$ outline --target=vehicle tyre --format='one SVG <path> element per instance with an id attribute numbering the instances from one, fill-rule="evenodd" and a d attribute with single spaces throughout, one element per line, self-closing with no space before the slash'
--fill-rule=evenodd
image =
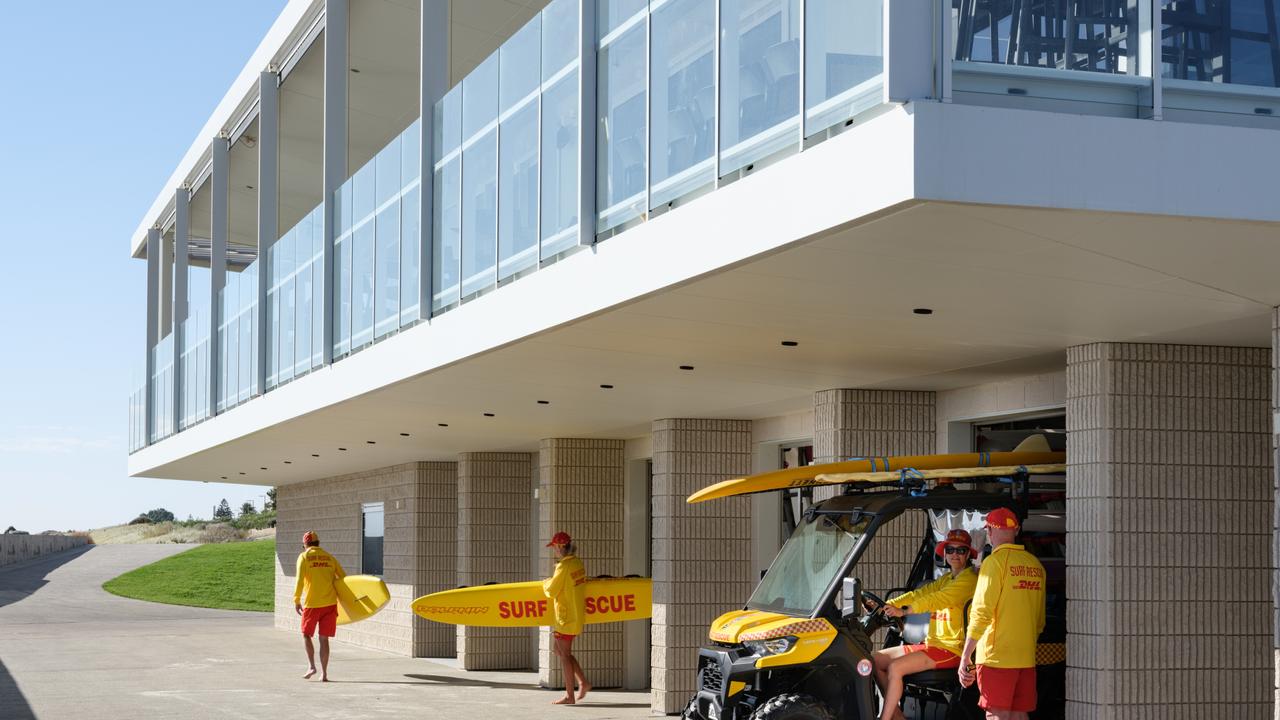
<path id="1" fill-rule="evenodd" d="M 831 709 L 819 700 L 809 695 L 797 694 L 785 694 L 772 698 L 762 705 L 750 716 L 751 720 L 835 720 L 835 716 Z"/>
<path id="2" fill-rule="evenodd" d="M 705 720 L 697 710 L 697 697 L 695 694 L 687 704 L 680 716 L 681 720 Z"/>

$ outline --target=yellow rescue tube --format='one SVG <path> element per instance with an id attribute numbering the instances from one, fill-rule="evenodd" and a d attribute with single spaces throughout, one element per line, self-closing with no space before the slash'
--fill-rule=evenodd
<path id="1" fill-rule="evenodd" d="M 390 594 L 385 582 L 379 577 L 368 575 L 345 576 L 336 586 L 338 597 L 338 617 L 337 624 L 344 625 L 366 619 L 375 614 L 389 602 Z"/>
<path id="2" fill-rule="evenodd" d="M 493 627 L 532 627 L 553 625 L 551 602 L 544 594 L 541 581 L 521 582 L 475 586 L 439 592 L 417 598 L 412 604 L 413 611 L 424 619 L 455 625 Z M 650 618 L 652 611 L 652 587 L 650 578 L 588 578 L 584 589 L 585 609 L 585 625 Z"/>

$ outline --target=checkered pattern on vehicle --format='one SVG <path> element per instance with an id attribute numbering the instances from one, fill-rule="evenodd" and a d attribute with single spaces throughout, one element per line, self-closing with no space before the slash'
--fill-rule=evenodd
<path id="1" fill-rule="evenodd" d="M 1066 662 L 1065 643 L 1042 643 L 1037 645 L 1036 656 L 1036 665 L 1049 665 Z"/>
<path id="2" fill-rule="evenodd" d="M 740 641 L 756 641 L 809 633 L 821 633 L 835 630 L 826 619 L 813 619 L 788 623 L 784 625 L 745 633 L 740 637 Z"/>

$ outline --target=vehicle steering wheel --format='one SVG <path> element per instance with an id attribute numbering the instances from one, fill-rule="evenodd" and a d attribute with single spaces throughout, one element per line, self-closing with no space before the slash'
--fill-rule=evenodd
<path id="1" fill-rule="evenodd" d="M 877 595 L 864 589 L 861 593 L 864 606 L 871 614 L 881 613 L 883 609 L 888 603 Z"/>

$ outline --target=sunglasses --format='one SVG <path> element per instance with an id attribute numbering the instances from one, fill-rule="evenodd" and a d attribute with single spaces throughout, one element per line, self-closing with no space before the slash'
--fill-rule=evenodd
<path id="1" fill-rule="evenodd" d="M 970 549 L 968 547 L 960 546 L 946 546 L 944 549 L 945 554 L 949 555 L 954 554 L 967 555 Z"/>

